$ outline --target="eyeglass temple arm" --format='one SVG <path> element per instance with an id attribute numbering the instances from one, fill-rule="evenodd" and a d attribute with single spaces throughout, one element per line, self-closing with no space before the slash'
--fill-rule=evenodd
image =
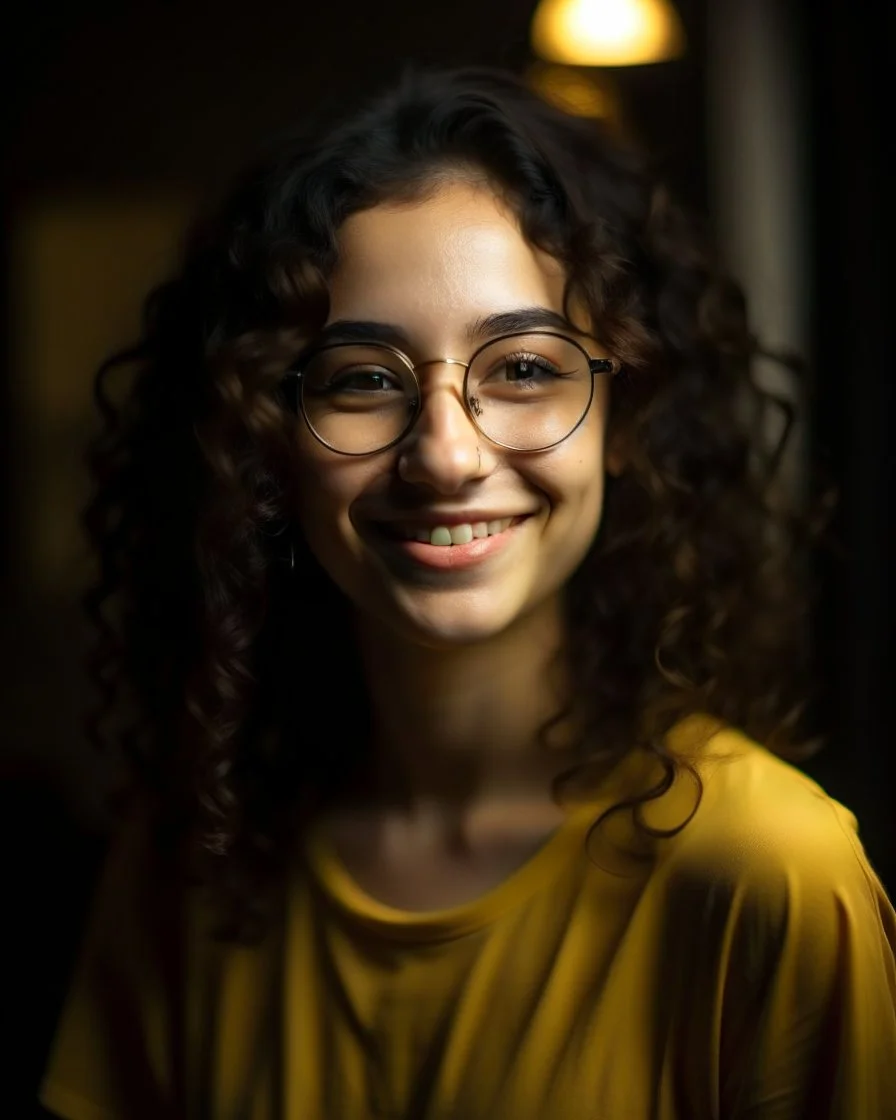
<path id="1" fill-rule="evenodd" d="M 618 373 L 621 367 L 619 362 L 615 359 L 611 358 L 589 358 L 589 367 L 592 374 L 614 374 Z"/>
<path id="2" fill-rule="evenodd" d="M 299 391 L 302 372 L 300 369 L 290 369 L 284 375 L 279 383 L 279 390 L 285 402 L 292 412 L 298 413 L 299 409 Z"/>

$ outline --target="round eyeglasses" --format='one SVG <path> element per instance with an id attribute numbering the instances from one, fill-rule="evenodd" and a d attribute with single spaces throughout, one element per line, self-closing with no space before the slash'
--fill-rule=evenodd
<path id="1" fill-rule="evenodd" d="M 428 365 L 448 363 L 464 368 L 462 399 L 466 412 L 479 432 L 494 444 L 519 452 L 547 451 L 569 437 L 584 420 L 594 396 L 594 374 L 616 374 L 621 366 L 614 358 L 592 358 L 577 341 L 551 332 L 534 331 L 496 337 L 478 348 L 467 363 L 448 357 L 415 364 L 399 350 L 384 343 L 333 342 L 311 350 L 284 376 L 282 388 L 294 412 L 301 412 L 312 434 L 329 449 L 345 455 L 364 455 L 383 451 L 401 441 L 410 431 L 422 410 L 422 396 L 416 370 Z"/>

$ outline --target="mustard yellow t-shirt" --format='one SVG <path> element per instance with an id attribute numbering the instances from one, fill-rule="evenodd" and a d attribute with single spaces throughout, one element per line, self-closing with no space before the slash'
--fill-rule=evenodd
<path id="1" fill-rule="evenodd" d="M 446 911 L 409 914 L 364 896 L 319 837 L 309 838 L 293 879 L 283 925 L 257 949 L 213 944 L 204 937 L 201 909 L 193 899 L 180 906 L 170 885 L 158 881 L 137 829 L 117 847 L 106 868 L 40 1094 L 45 1106 L 66 1120 L 707 1120 L 894 1120 L 896 1114 L 896 914 L 860 844 L 854 815 L 798 770 L 733 731 L 722 731 L 700 750 L 704 797 L 686 828 L 639 863 L 623 854 L 625 826 L 607 827 L 585 845 L 588 826 L 636 774 L 635 764 L 622 766 L 591 804 L 579 807 L 524 866 L 484 898 Z M 693 809 L 694 784 L 684 778 L 646 816 L 648 823 L 669 828 Z"/>

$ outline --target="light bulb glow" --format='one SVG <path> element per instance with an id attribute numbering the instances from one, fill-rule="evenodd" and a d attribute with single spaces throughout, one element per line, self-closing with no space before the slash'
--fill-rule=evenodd
<path id="1" fill-rule="evenodd" d="M 533 49 L 538 56 L 551 61 L 580 66 L 624 66 L 657 62 L 677 57 L 683 52 L 684 36 L 677 14 L 668 0 L 542 0 L 533 17 L 531 31 Z"/>

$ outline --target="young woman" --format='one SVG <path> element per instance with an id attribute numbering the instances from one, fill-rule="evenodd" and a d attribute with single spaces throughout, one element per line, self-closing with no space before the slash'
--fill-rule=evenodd
<path id="1" fill-rule="evenodd" d="M 99 399 L 109 425 L 94 458 L 99 490 L 87 517 L 102 559 L 102 582 L 90 602 L 103 639 L 95 671 L 110 696 L 119 682 L 116 731 L 129 747 L 136 781 L 101 882 L 40 1095 L 47 1109 L 68 1120 L 351 1120 L 376 1116 L 408 1120 L 879 1120 L 896 1116 L 896 915 L 860 844 L 855 816 L 799 770 L 806 535 L 775 498 L 765 396 L 750 381 L 755 344 L 738 287 L 716 273 L 692 228 L 638 155 L 594 123 L 563 115 L 502 73 L 466 70 L 413 73 L 354 110 L 274 149 L 190 241 L 179 275 L 151 298 L 143 341 L 101 373 Z M 121 392 L 111 376 L 127 368 L 137 377 Z"/>

